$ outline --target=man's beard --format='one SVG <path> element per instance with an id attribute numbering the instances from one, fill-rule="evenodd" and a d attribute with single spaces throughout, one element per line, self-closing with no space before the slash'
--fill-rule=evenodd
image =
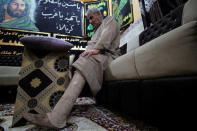
<path id="1" fill-rule="evenodd" d="M 97 27 L 93 27 L 94 29 L 92 30 L 97 30 L 99 26 L 100 26 L 102 22 L 100 22 L 95 26 Z"/>
<path id="2" fill-rule="evenodd" d="M 12 11 L 8 5 L 7 13 L 12 17 L 19 18 L 20 18 L 27 15 L 27 10 L 26 9 L 23 11 L 18 10 L 14 10 Z"/>

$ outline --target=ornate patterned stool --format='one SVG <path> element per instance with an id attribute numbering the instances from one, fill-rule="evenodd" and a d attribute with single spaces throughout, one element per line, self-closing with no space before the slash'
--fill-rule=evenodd
<path id="1" fill-rule="evenodd" d="M 17 91 L 17 95 L 15 105 L 14 115 L 12 125 L 13 127 L 25 125 L 27 121 L 23 117 L 23 113 L 29 112 L 34 113 L 45 113 L 51 111 L 57 102 L 63 94 L 69 83 L 68 74 L 69 59 L 68 48 L 66 49 L 57 48 L 56 49 L 58 40 L 52 44 L 56 44 L 54 47 L 50 47 L 51 43 L 47 42 L 44 43 L 37 41 L 37 44 L 34 43 L 33 49 L 31 44 L 30 46 L 31 41 L 25 41 L 22 39 L 21 41 L 25 46 L 22 65 L 22 69 L 21 69 L 19 82 Z M 66 41 L 61 40 L 62 44 L 69 44 L 65 42 Z M 36 36 L 33 40 L 37 40 Z M 46 40 L 51 42 L 49 38 Z M 41 39 L 46 39 L 45 36 Z M 71 49 L 72 45 L 69 45 L 70 47 Z M 28 45 L 26 42 L 29 42 Z M 45 49 L 41 48 L 45 47 Z M 50 38 L 53 39 L 55 38 Z"/>

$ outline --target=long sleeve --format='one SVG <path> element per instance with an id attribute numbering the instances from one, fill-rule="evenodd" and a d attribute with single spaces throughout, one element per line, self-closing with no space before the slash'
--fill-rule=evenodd
<path id="1" fill-rule="evenodd" d="M 109 17 L 104 21 L 103 20 L 103 24 L 101 25 L 102 30 L 101 34 L 96 43 L 94 47 L 94 49 L 104 50 L 108 50 L 113 47 L 115 47 L 111 45 L 116 37 L 118 37 L 120 32 L 119 27 L 117 23 L 113 18 L 114 17 L 109 16 L 111 17 L 107 16 Z"/>

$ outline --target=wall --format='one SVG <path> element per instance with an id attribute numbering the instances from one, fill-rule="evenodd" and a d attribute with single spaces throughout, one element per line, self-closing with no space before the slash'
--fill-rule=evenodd
<path id="1" fill-rule="evenodd" d="M 127 52 L 132 50 L 138 47 L 139 47 L 139 35 L 144 29 L 142 21 L 140 9 L 139 2 L 138 0 L 131 0 L 131 2 L 133 5 L 133 11 L 134 19 L 134 23 L 130 24 L 130 25 L 127 30 L 126 30 L 121 34 L 120 45 L 121 46 L 125 45 L 126 43 L 127 45 Z"/>

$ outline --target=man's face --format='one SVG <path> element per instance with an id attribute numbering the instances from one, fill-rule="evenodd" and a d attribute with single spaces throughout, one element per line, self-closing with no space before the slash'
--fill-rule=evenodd
<path id="1" fill-rule="evenodd" d="M 26 7 L 27 9 L 26 5 L 27 6 L 25 2 L 23 1 L 25 0 L 13 0 L 8 4 L 7 11 L 10 16 L 19 18 L 24 16 L 27 15 Z"/>
<path id="2" fill-rule="evenodd" d="M 90 11 L 89 13 L 88 11 L 88 19 L 90 23 L 91 25 L 92 23 L 93 28 L 96 29 L 98 28 L 102 21 L 102 18 L 100 14 L 98 13 L 94 14 Z"/>

